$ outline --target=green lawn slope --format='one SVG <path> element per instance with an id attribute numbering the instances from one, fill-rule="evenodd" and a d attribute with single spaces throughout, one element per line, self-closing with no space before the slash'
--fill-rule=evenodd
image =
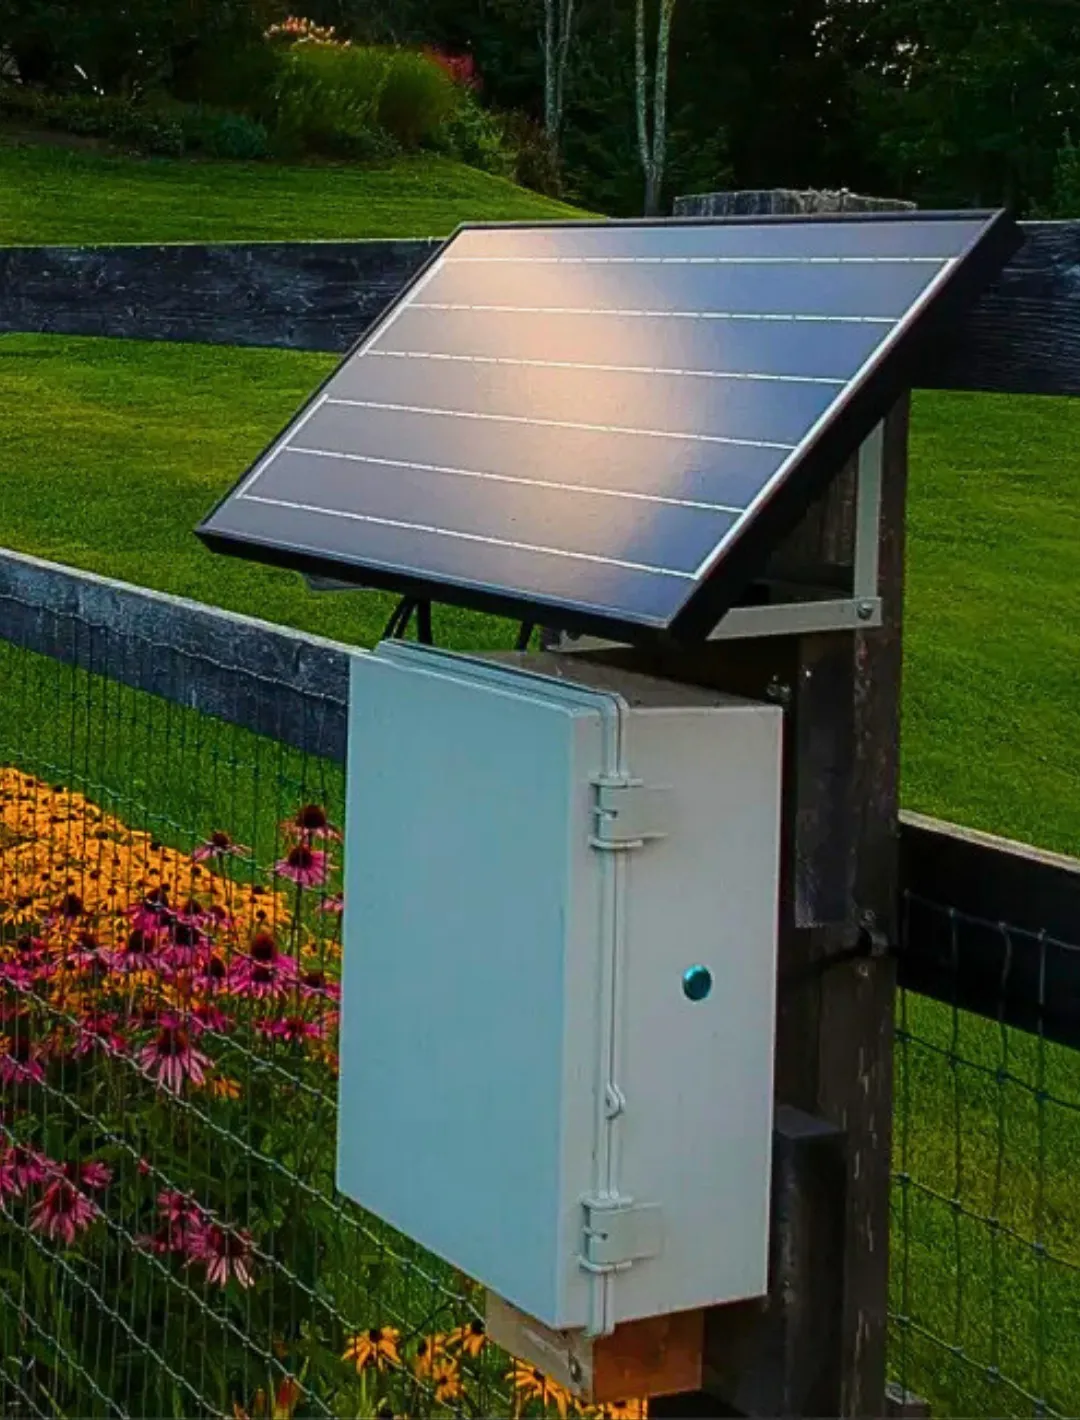
<path id="1" fill-rule="evenodd" d="M 349 239 L 447 235 L 460 221 L 542 219 L 583 215 L 575 209 L 519 187 L 509 181 L 436 156 L 409 158 L 373 168 L 341 165 L 287 165 L 166 159 L 139 159 L 55 146 L 23 145 L 0 141 L 0 244 Z"/>

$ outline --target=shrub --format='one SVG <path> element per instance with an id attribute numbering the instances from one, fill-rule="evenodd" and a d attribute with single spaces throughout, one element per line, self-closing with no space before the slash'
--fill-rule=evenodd
<path id="1" fill-rule="evenodd" d="M 196 105 L 180 112 L 179 119 L 186 150 L 224 159 L 253 160 L 266 157 L 269 149 L 269 138 L 266 127 L 261 123 L 245 115 L 201 105 Z"/>
<path id="2" fill-rule="evenodd" d="M 1080 148 L 1073 141 L 1071 135 L 1066 134 L 1065 142 L 1056 155 L 1051 202 L 1049 208 L 1036 214 L 1051 219 L 1075 218 L 1080 216 Z"/>
<path id="3" fill-rule="evenodd" d="M 552 197 L 562 197 L 564 193 L 564 181 L 559 154 L 541 125 L 523 114 L 515 113 L 508 118 L 506 126 L 506 142 L 513 155 L 512 177 L 519 184 Z"/>
<path id="4" fill-rule="evenodd" d="M 392 146 L 379 128 L 379 103 L 387 63 L 379 50 L 320 42 L 294 44 L 280 57 L 276 81 L 265 116 L 272 124 L 278 150 L 309 151 L 335 156 L 365 158 L 384 155 Z"/>
<path id="5" fill-rule="evenodd" d="M 483 107 L 469 91 L 458 93 L 457 105 L 453 113 L 441 126 L 431 143 L 436 149 L 471 166 L 503 177 L 514 178 L 517 170 L 517 159 L 513 143 L 508 138 L 504 120 Z"/>
<path id="6" fill-rule="evenodd" d="M 106 139 L 139 152 L 155 155 L 178 155 L 184 151 L 184 135 L 179 121 L 172 115 L 116 97 L 50 94 L 30 89 L 22 85 L 0 85 L 0 116 L 47 129 Z"/>
<path id="7" fill-rule="evenodd" d="M 407 50 L 383 51 L 385 67 L 377 112 L 378 124 L 405 149 L 414 149 L 434 142 L 440 132 L 457 114 L 463 97 L 449 73 L 436 61 L 421 53 Z"/>

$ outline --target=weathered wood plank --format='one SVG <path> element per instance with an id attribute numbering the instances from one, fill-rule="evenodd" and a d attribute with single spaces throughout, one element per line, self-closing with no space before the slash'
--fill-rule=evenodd
<path id="1" fill-rule="evenodd" d="M 900 964 L 902 986 L 1075 1048 L 1080 1048 L 1080 861 L 909 814 L 901 827 L 901 887 L 904 893 Z"/>
<path id="2" fill-rule="evenodd" d="M 959 327 L 942 346 L 939 358 L 928 363 L 918 382 L 925 387 L 993 392 L 1080 396 L 1080 222 L 1024 223 L 1025 244 Z"/>
<path id="3" fill-rule="evenodd" d="M 440 244 L 437 240 L 103 246 L 0 247 L 0 330 L 182 341 L 340 352 L 349 348 Z"/>
<path id="4" fill-rule="evenodd" d="M 119 336 L 342 352 L 360 336 L 440 243 L 432 240 L 153 246 L 0 248 L 0 330 Z M 1027 243 L 963 323 L 934 344 L 917 383 L 926 387 L 1038 394 L 1080 394 L 1080 222 L 1024 223 Z"/>
<path id="5" fill-rule="evenodd" d="M 313 754 L 345 762 L 350 647 L 176 597 L 139 588 L 21 554 L 2 552 L 0 556 L 0 643 L 8 643 L 207 714 Z"/>

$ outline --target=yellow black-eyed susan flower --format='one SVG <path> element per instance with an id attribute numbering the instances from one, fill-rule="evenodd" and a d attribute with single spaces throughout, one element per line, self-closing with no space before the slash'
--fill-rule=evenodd
<path id="1" fill-rule="evenodd" d="M 561 1420 L 566 1420 L 571 1409 L 578 1410 L 577 1401 L 570 1391 L 547 1378 L 543 1372 L 525 1362 L 515 1361 L 507 1376 L 521 1400 L 528 1401 L 534 1399 L 539 1400 L 545 1410 L 551 1405 L 555 1408 Z"/>
<path id="2" fill-rule="evenodd" d="M 438 1404 L 445 1404 L 462 1397 L 462 1382 L 459 1368 L 456 1362 L 445 1356 L 434 1361 L 431 1372 L 431 1379 L 434 1385 L 435 1399 Z"/>
<path id="3" fill-rule="evenodd" d="M 350 1339 L 342 1356 L 343 1360 L 353 1363 L 358 1372 L 369 1366 L 382 1370 L 385 1365 L 401 1366 L 398 1348 L 400 1333 L 396 1328 L 384 1327 L 374 1327 L 355 1335 Z"/>
<path id="4" fill-rule="evenodd" d="M 451 1347 L 459 1347 L 463 1354 L 475 1357 L 479 1355 L 486 1341 L 486 1334 L 484 1322 L 478 1319 L 474 1319 L 468 1323 L 453 1330 L 446 1338 L 446 1346 Z"/>

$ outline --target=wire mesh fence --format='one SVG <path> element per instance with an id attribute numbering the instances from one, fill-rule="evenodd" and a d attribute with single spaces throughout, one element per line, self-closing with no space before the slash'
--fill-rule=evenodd
<path id="1" fill-rule="evenodd" d="M 928 1400 L 932 1416 L 1074 1416 L 1080 1411 L 1080 1052 L 1037 1031 L 1020 1031 L 1003 1020 L 1018 961 L 1036 965 L 1032 1013 L 1040 1022 L 1049 1011 L 1047 962 L 1080 953 L 1080 946 L 965 914 L 947 905 L 911 896 L 905 902 L 905 947 L 917 932 L 948 933 L 956 992 L 951 1003 L 902 990 L 898 1006 L 892 1230 L 891 1367 L 901 1387 Z M 999 965 L 999 1020 L 960 1009 L 961 938 L 974 933 Z"/>
<path id="2" fill-rule="evenodd" d="M 33 648 L 0 639 L 0 1410 L 5 1414 L 261 1416 L 532 1413 L 568 1404 L 564 1396 L 487 1345 L 471 1284 L 335 1194 L 336 1034 L 340 953 L 342 765 L 197 711 L 201 659 L 149 638 L 37 607 Z M 170 700 L 142 691 L 139 659 L 172 687 Z M 9 597 L 1 635 L 27 620 Z M 308 711 L 317 718 L 328 708 L 313 694 Z M 257 687 L 273 703 L 275 684 Z"/>

